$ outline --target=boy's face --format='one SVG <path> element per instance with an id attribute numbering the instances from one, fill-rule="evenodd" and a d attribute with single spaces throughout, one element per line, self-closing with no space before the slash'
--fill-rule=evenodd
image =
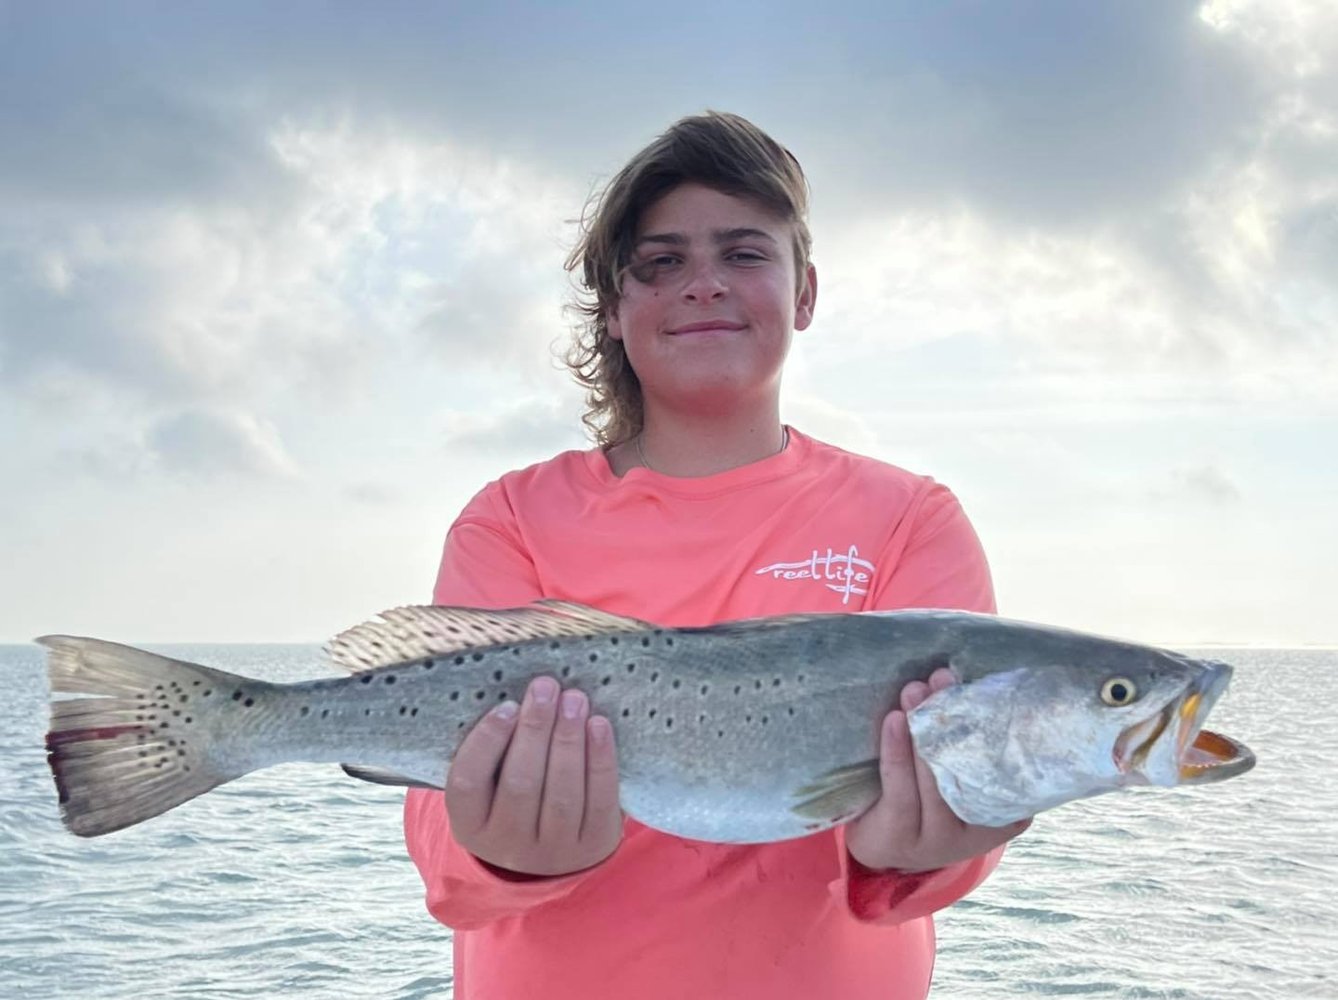
<path id="1" fill-rule="evenodd" d="M 685 183 L 665 194 L 641 215 L 630 263 L 623 274 L 621 298 L 607 325 L 611 336 L 622 341 L 640 381 L 647 405 L 691 406 L 701 412 L 775 398 L 793 330 L 804 330 L 811 322 L 816 292 L 816 274 L 811 264 L 797 288 L 792 225 L 750 199 L 731 196 L 697 184 Z"/>

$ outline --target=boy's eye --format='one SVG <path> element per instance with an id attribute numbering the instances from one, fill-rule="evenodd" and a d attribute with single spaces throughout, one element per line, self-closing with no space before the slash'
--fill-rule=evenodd
<path id="1" fill-rule="evenodd" d="M 659 254 L 633 262 L 627 267 L 627 271 L 634 279 L 643 284 L 654 284 L 656 280 L 672 272 L 682 262 L 677 256 L 669 254 Z"/>

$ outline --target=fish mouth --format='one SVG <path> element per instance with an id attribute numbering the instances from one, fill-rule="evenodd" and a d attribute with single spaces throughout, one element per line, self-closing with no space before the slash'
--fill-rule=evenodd
<path id="1" fill-rule="evenodd" d="M 1206 783 L 1223 780 L 1249 771 L 1256 762 L 1255 754 L 1242 743 L 1222 734 L 1203 729 L 1203 724 L 1216 701 L 1225 692 L 1232 670 L 1224 663 L 1207 662 L 1204 670 L 1179 698 L 1173 699 L 1152 716 L 1125 729 L 1116 741 L 1113 754 L 1116 767 L 1125 775 L 1141 774 L 1152 783 L 1165 785 Z"/>

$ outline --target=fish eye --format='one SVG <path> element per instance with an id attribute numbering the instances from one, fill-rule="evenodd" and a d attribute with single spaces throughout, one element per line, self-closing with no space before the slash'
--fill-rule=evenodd
<path id="1" fill-rule="evenodd" d="M 1138 696 L 1137 686 L 1131 679 L 1117 676 L 1107 679 L 1102 686 L 1101 693 L 1102 702 L 1113 707 L 1121 707 L 1132 703 Z"/>

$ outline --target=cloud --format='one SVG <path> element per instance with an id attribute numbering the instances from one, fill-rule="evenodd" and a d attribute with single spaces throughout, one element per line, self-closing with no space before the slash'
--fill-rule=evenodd
<path id="1" fill-rule="evenodd" d="M 299 470 L 288 454 L 274 427 L 246 413 L 214 410 L 192 409 L 174 413 L 156 422 L 146 434 L 146 443 L 163 468 L 173 472 L 205 477 L 239 475 L 267 479 L 287 479 L 299 476 Z"/>
<path id="2" fill-rule="evenodd" d="M 1239 503 L 1242 498 L 1241 490 L 1231 478 L 1215 465 L 1206 464 L 1197 466 L 1175 469 L 1171 475 L 1171 486 L 1169 490 L 1159 490 L 1153 495 L 1158 499 L 1170 496 L 1218 505 L 1229 505 Z"/>
<path id="3" fill-rule="evenodd" d="M 562 450 L 589 446 L 589 442 L 583 439 L 574 407 L 564 400 L 537 397 L 522 400 L 504 409 L 485 412 L 454 412 L 446 415 L 444 446 L 449 451 L 459 450 L 475 454 L 533 456 L 534 461 Z"/>

